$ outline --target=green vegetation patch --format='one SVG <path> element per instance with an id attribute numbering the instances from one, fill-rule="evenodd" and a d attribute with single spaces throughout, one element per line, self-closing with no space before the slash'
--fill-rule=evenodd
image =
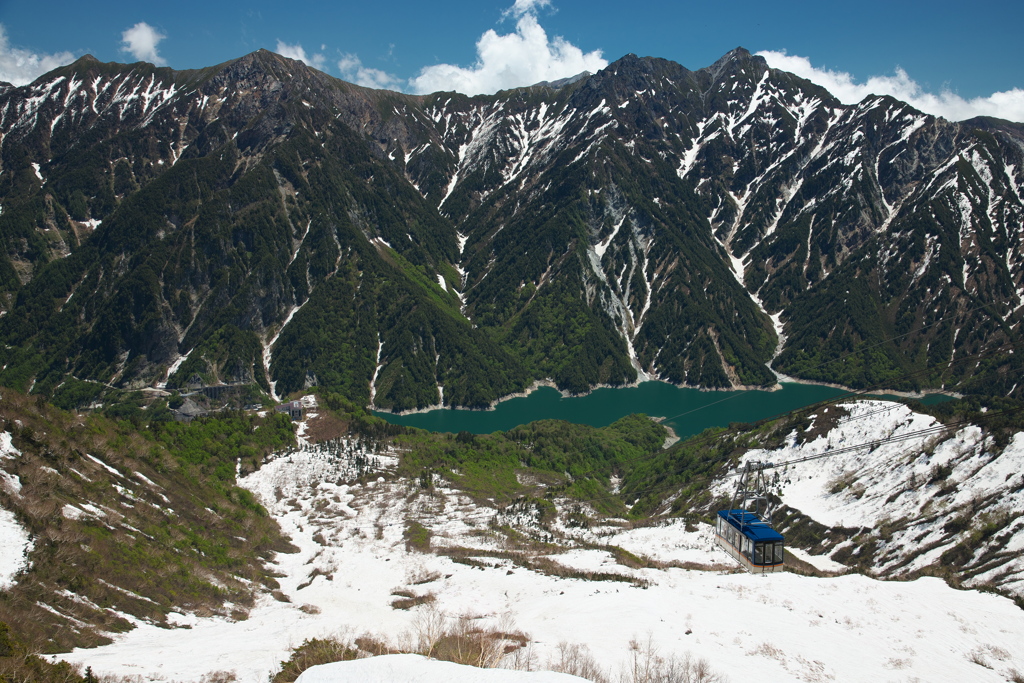
<path id="1" fill-rule="evenodd" d="M 18 640 L 36 652 L 57 652 L 111 642 L 108 635 L 133 628 L 119 613 L 163 625 L 168 612 L 181 610 L 243 618 L 259 589 L 278 587 L 263 563 L 275 553 L 291 551 L 291 546 L 249 491 L 235 487 L 235 467 L 250 471 L 269 453 L 294 444 L 292 426 L 285 417 L 229 414 L 188 424 L 158 421 L 143 425 L 98 415 L 75 415 L 5 389 L 0 404 L 0 428 L 8 432 L 23 456 L 3 462 L 4 469 L 23 483 L 20 497 L 0 491 L 0 504 L 11 510 L 36 540 L 29 556 L 30 566 L 12 588 L 0 594 L 0 619 Z M 223 610 L 225 601 L 236 605 L 232 615 Z"/>

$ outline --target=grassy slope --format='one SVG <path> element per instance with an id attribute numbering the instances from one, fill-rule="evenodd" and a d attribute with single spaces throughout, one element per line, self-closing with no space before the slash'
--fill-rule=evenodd
<path id="1" fill-rule="evenodd" d="M 120 613 L 162 625 L 170 611 L 181 610 L 243 618 L 256 590 L 276 585 L 261 563 L 273 551 L 287 551 L 289 546 L 276 525 L 248 492 L 234 486 L 235 466 L 254 467 L 263 455 L 294 442 L 291 424 L 281 417 L 226 416 L 186 426 L 174 423 L 141 424 L 95 416 L 82 417 L 6 390 L 0 401 L 0 423 L 22 455 L 1 461 L 3 469 L 21 479 L 22 491 L 0 490 L 0 504 L 13 511 L 35 540 L 29 558 L 31 565 L 12 589 L 0 594 L 0 618 L 27 647 L 47 653 L 110 642 L 105 633 L 127 630 L 132 626 Z"/>

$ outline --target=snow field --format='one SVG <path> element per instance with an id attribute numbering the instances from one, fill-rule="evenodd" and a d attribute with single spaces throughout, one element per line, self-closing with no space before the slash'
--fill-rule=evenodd
<path id="1" fill-rule="evenodd" d="M 300 675 L 295 683 L 390 683 L 394 681 L 413 681 L 420 683 L 577 683 L 585 680 L 572 675 L 550 672 L 525 672 L 494 669 L 483 669 L 429 659 L 420 655 L 405 654 L 401 655 L 390 655 L 313 667 Z"/>
<path id="2" fill-rule="evenodd" d="M 508 542 L 490 527 L 496 511 L 439 485 L 432 496 L 406 483 L 371 477 L 366 484 L 349 483 L 354 466 L 353 443 L 340 447 L 345 456 L 315 451 L 311 445 L 271 461 L 239 482 L 257 494 L 300 551 L 278 555 L 272 567 L 279 575 L 281 601 L 263 594 L 245 622 L 188 615 L 179 621 L 191 627 L 169 630 L 145 624 L 102 648 L 75 651 L 69 658 L 99 672 L 138 675 L 151 680 L 195 680 L 211 670 L 234 671 L 241 682 L 266 680 L 293 647 L 307 638 L 371 633 L 395 643 L 409 642 L 427 612 L 435 610 L 448 618 L 468 617 L 485 628 L 509 624 L 531 637 L 529 648 L 538 668 L 552 660 L 560 642 L 583 643 L 601 666 L 616 678 L 628 659 L 630 640 L 650 641 L 662 656 L 693 654 L 733 680 L 870 681 L 937 680 L 1001 681 L 1024 666 L 1024 613 L 1004 597 L 973 591 L 959 591 L 932 577 L 909 582 L 884 582 L 858 575 L 814 579 L 787 573 L 767 576 L 677 568 L 631 569 L 615 563 L 611 552 L 554 535 L 567 552 L 544 551 L 545 556 L 566 567 L 621 575 L 625 581 L 594 581 L 545 575 L 519 566 L 507 555 Z M 679 522 L 633 529 L 610 525 L 571 531 L 590 544 L 612 544 L 662 562 L 725 564 L 728 558 L 713 544 L 713 532 L 706 524 L 689 533 Z M 416 520 L 432 531 L 432 548 L 463 548 L 472 565 L 439 554 L 408 551 L 403 536 L 408 520 Z M 390 607 L 396 589 L 433 597 L 433 602 L 405 611 Z M 382 454 L 376 466 L 384 470 L 393 454 Z M 531 530 L 528 514 L 518 520 L 527 536 Z M 373 662 L 369 671 L 386 671 L 389 664 Z M 427 668 L 421 680 L 433 681 Z"/>

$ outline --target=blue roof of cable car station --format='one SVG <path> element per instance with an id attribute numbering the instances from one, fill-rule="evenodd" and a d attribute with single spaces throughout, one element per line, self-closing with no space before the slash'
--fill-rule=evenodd
<path id="1" fill-rule="evenodd" d="M 783 541 L 784 537 L 754 513 L 743 509 L 721 510 L 717 514 L 726 520 L 754 542 L 768 542 Z"/>

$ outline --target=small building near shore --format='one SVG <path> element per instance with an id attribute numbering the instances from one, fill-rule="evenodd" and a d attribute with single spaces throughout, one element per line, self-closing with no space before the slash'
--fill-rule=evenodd
<path id="1" fill-rule="evenodd" d="M 303 406 L 301 401 L 292 401 L 275 406 L 275 411 L 279 413 L 287 413 L 292 421 L 300 421 L 303 417 Z"/>

